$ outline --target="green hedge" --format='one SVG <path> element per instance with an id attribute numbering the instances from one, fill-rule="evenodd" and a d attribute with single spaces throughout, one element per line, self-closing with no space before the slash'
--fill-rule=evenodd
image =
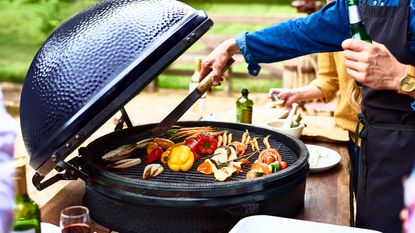
<path id="1" fill-rule="evenodd" d="M 0 13 L 1 17 L 0 24 L 0 81 L 23 82 L 25 76 L 28 68 L 33 58 L 43 42 L 60 23 L 82 9 L 97 2 L 99 0 L 0 0 Z M 256 0 L 254 4 L 252 0 L 202 0 L 187 1 L 187 3 L 198 9 L 204 10 L 213 15 L 254 15 L 265 15 L 292 14 L 296 11 L 290 8 L 287 0 L 277 1 Z M 252 31 L 263 27 L 266 25 L 246 24 L 215 24 L 208 34 L 235 35 L 242 31 Z"/>

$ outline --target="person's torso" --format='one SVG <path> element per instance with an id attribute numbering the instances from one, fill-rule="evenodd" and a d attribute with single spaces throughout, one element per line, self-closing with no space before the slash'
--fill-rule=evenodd
<path id="1" fill-rule="evenodd" d="M 372 2 L 372 4 L 363 0 L 362 7 L 362 14 L 366 29 L 373 41 L 384 44 L 397 59 L 400 63 L 415 65 L 415 57 L 412 53 L 408 43 L 412 38 L 412 34 L 409 29 L 409 23 L 412 19 L 409 13 L 409 0 L 398 0 L 399 4 L 395 6 L 386 5 L 391 4 L 396 0 L 385 1 L 384 6 L 373 5 L 375 0 L 367 0 Z M 389 90 L 374 90 L 367 87 L 363 87 L 363 92 L 362 109 L 366 116 L 368 121 L 382 123 L 408 124 L 415 125 L 415 113 L 410 106 L 411 103 L 414 99 L 408 95 L 399 94 L 395 91 Z"/>

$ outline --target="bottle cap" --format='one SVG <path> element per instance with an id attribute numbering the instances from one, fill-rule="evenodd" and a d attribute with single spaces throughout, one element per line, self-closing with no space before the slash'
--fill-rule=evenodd
<path id="1" fill-rule="evenodd" d="M 200 72 L 202 67 L 202 59 L 200 58 L 196 58 L 195 61 L 195 71 L 196 71 Z"/>
<path id="2" fill-rule="evenodd" d="M 248 89 L 247 88 L 243 88 L 241 92 L 243 96 L 244 95 L 248 95 L 249 93 Z"/>
<path id="3" fill-rule="evenodd" d="M 15 193 L 19 195 L 26 194 L 27 194 L 26 177 L 26 169 L 25 165 L 19 165 L 15 167 L 15 175 L 14 179 L 15 183 Z"/>

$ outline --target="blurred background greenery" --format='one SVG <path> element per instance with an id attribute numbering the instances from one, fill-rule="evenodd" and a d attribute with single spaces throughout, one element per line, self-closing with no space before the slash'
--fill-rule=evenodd
<path id="1" fill-rule="evenodd" d="M 8 81 L 22 84 L 29 66 L 33 58 L 43 42 L 52 32 L 58 25 L 75 13 L 99 1 L 97 0 L 0 0 L 0 14 L 2 19 L 0 22 L 0 81 Z M 289 6 L 290 0 L 258 0 L 254 1 L 248 0 L 199 0 L 193 1 L 183 1 L 197 9 L 205 10 L 209 15 L 216 16 L 256 16 L 293 17 L 302 16 Z M 218 23 L 207 33 L 210 35 L 221 35 L 232 36 L 236 35 L 242 31 L 253 31 L 266 26 L 266 24 L 250 23 L 239 24 L 225 23 Z M 159 86 L 165 88 L 187 88 L 189 77 L 177 77 L 173 78 L 161 75 L 159 79 Z M 271 86 L 280 85 L 280 81 L 265 80 L 259 85 L 256 81 L 257 91 L 266 91 Z M 190 49 L 196 51 L 205 49 L 197 44 Z M 233 82 L 237 91 L 239 83 L 237 78 Z M 193 65 L 184 65 L 183 69 L 193 69 Z M 245 70 L 245 67 L 236 67 L 237 70 Z"/>

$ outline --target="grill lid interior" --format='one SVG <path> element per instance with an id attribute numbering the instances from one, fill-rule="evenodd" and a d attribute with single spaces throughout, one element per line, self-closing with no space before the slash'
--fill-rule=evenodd
<path id="1" fill-rule="evenodd" d="M 101 125 L 124 105 L 210 28 L 213 24 L 206 14 L 175 0 L 105 0 L 80 12 L 65 22 L 54 31 L 40 49 L 31 64 L 24 83 L 21 99 L 21 125 L 24 142 L 31 158 L 30 165 L 43 175 L 54 169 L 57 162 L 62 160 L 74 150 Z"/>

